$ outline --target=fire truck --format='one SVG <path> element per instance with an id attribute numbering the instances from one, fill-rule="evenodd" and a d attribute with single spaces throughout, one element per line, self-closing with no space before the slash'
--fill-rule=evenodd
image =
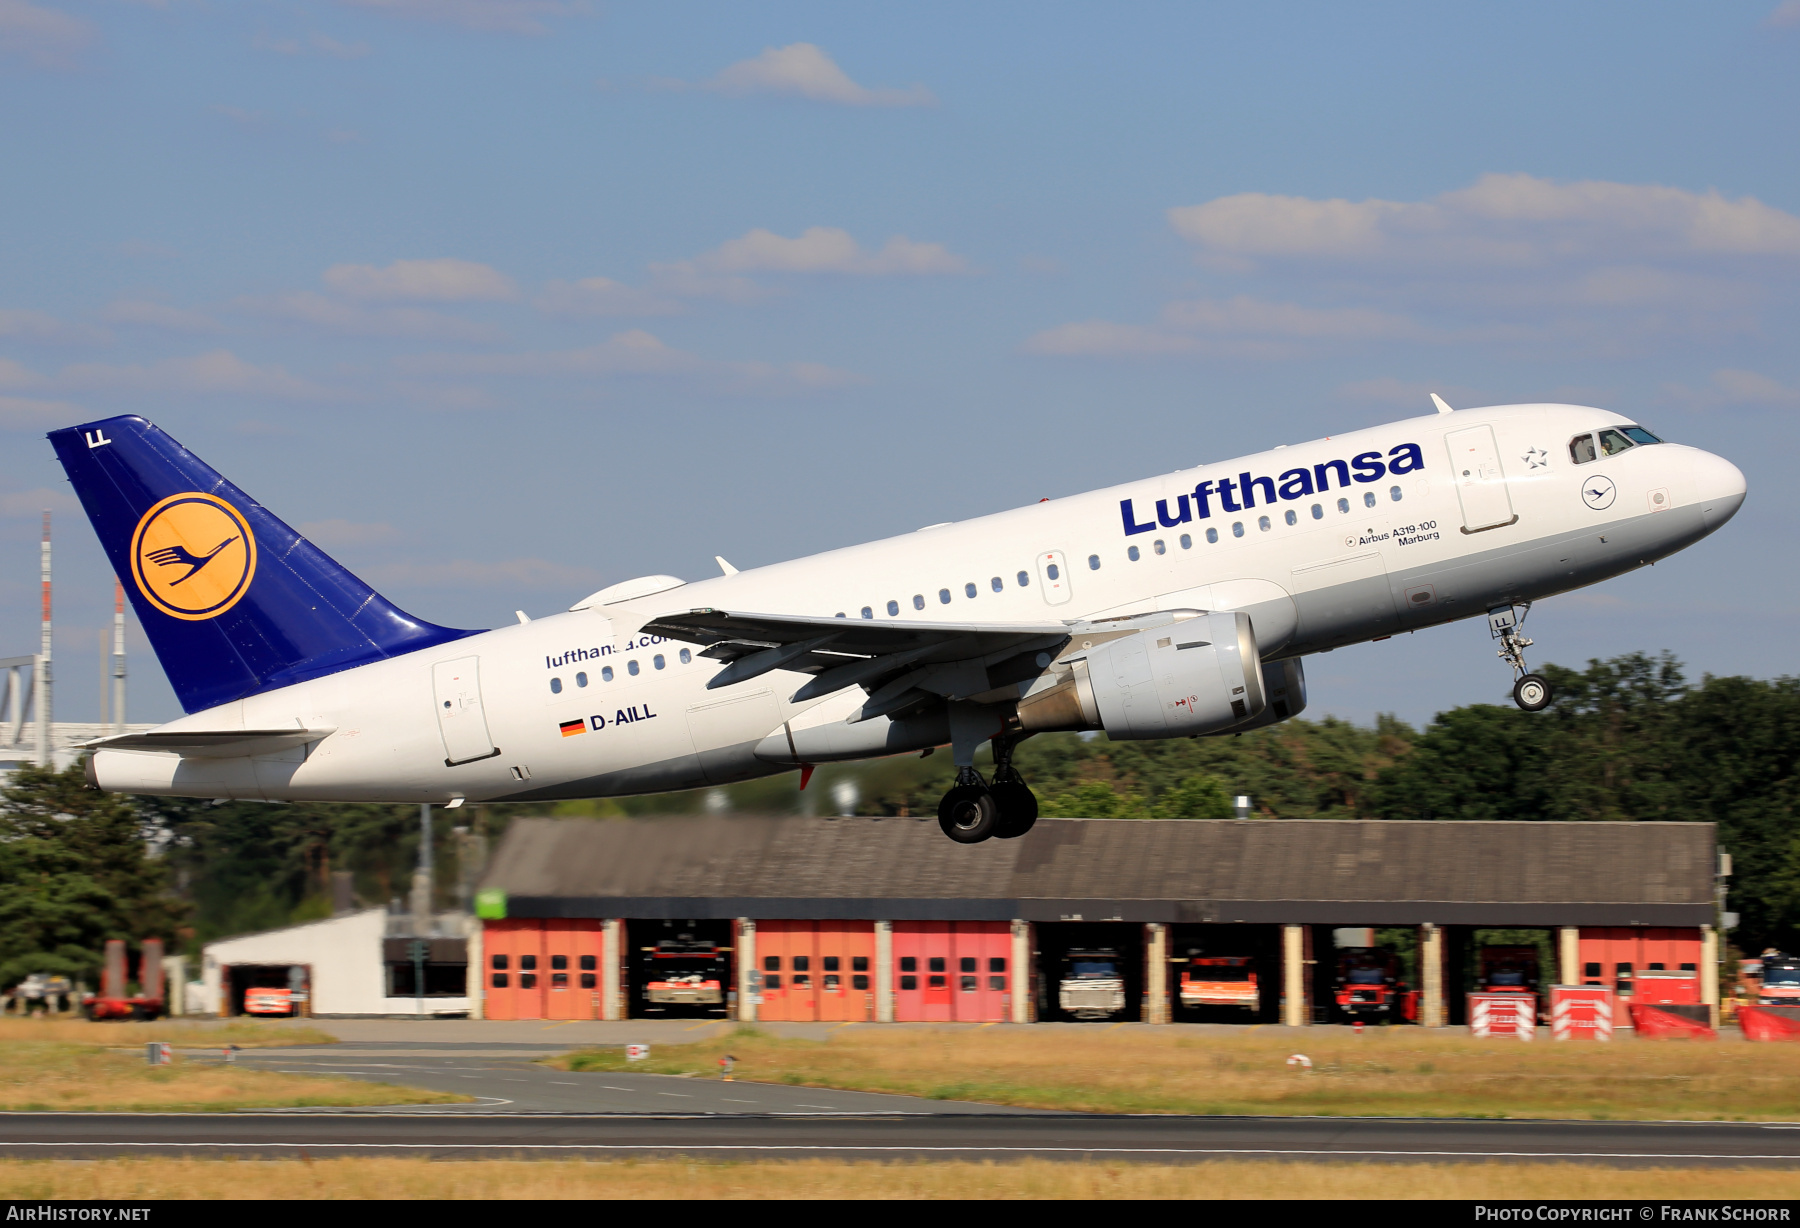
<path id="1" fill-rule="evenodd" d="M 1532 946 L 1482 946 L 1479 955 L 1478 992 L 1497 993 L 1538 994 L 1541 983 L 1538 949 Z"/>
<path id="2" fill-rule="evenodd" d="M 1407 987 L 1403 979 L 1403 966 L 1398 955 L 1386 947 L 1340 948 L 1335 997 L 1336 1007 L 1341 1016 L 1352 1021 L 1397 1022 L 1409 1018 Z"/>
<path id="3" fill-rule="evenodd" d="M 668 1013 L 675 1007 L 683 1014 L 698 1009 L 701 1013 L 722 1014 L 725 1008 L 725 989 L 728 978 L 728 950 L 709 939 L 687 932 L 679 932 L 642 949 L 644 1012 L 649 1013 Z"/>
<path id="4" fill-rule="evenodd" d="M 1767 1006 L 1800 1006 L 1800 958 L 1769 950 L 1761 958 L 1761 984 L 1757 991 L 1757 1004 Z"/>
<path id="5" fill-rule="evenodd" d="M 1179 1001 L 1186 1008 L 1211 1007 L 1238 1007 L 1256 1011 L 1259 1006 L 1258 981 L 1253 959 L 1246 957 L 1205 957 L 1195 954 L 1188 959 L 1180 974 Z"/>
<path id="6" fill-rule="evenodd" d="M 1058 1006 L 1076 1019 L 1087 1021 L 1104 1020 L 1124 1011 L 1126 1003 L 1123 963 L 1119 952 L 1112 948 L 1070 949 L 1065 955 L 1058 990 Z"/>

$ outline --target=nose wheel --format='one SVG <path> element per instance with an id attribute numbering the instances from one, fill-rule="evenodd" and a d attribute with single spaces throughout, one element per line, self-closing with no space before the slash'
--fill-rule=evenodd
<path id="1" fill-rule="evenodd" d="M 1553 688 L 1546 678 L 1530 671 L 1524 656 L 1524 650 L 1532 646 L 1534 642 L 1522 634 L 1522 626 L 1531 608 L 1530 601 L 1489 610 L 1490 635 L 1499 642 L 1498 656 L 1512 668 L 1516 679 L 1512 694 L 1516 704 L 1522 711 L 1535 712 L 1547 708 L 1554 698 Z"/>

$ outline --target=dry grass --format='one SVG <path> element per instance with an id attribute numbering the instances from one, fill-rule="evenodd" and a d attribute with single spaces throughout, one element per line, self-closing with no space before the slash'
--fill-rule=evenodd
<path id="1" fill-rule="evenodd" d="M 1800 1172 L 1764 1169 L 1612 1169 L 1572 1164 L 1416 1164 L 1209 1162 L 1190 1166 L 1027 1160 L 1009 1163 L 792 1161 L 722 1162 L 687 1160 L 553 1161 L 441 1161 L 377 1158 L 266 1161 L 145 1158 L 91 1161 L 0 1161 L 0 1198 L 13 1200 L 82 1199 L 587 1199 L 897 1199 L 1257 1199 L 1374 1200 L 1407 1199 L 1703 1199 L 1800 1197 Z"/>
<path id="2" fill-rule="evenodd" d="M 0 1020 L 0 1111 L 221 1111 L 248 1108 L 436 1103 L 468 1100 L 462 1097 L 343 1078 L 281 1074 L 179 1054 L 171 1067 L 149 1067 L 140 1048 L 148 1040 L 166 1041 L 180 1048 L 216 1048 L 228 1043 L 242 1047 L 329 1042 L 334 1038 L 310 1027 L 244 1020 L 220 1028 L 166 1023 L 110 1023 L 15 1018 Z"/>
<path id="3" fill-rule="evenodd" d="M 245 1048 L 334 1043 L 337 1038 L 314 1026 L 305 1023 L 237 1018 L 215 1022 L 193 1022 L 180 1020 L 91 1022 L 74 1016 L 51 1018 L 37 1017 L 0 1016 L 0 1045 L 18 1042 L 53 1042 L 108 1046 L 140 1046 L 149 1041 L 162 1041 L 180 1047 L 217 1047 L 230 1044 Z"/>
<path id="4" fill-rule="evenodd" d="M 853 1089 L 1078 1111 L 1162 1113 L 1628 1119 L 1800 1120 L 1800 1046 L 1621 1039 L 1611 1043 L 1485 1040 L 1408 1028 L 1372 1029 L 1359 1037 L 1344 1033 L 1298 1035 L 1270 1027 L 1232 1034 L 1144 1028 L 912 1029 L 860 1025 L 835 1031 L 828 1040 L 782 1039 L 746 1028 L 719 1039 L 681 1046 L 654 1046 L 650 1061 L 628 1064 L 619 1049 L 579 1051 L 556 1062 L 568 1069 L 717 1074 L 717 1057 L 731 1052 L 741 1080 Z M 1289 1068 L 1284 1059 L 1301 1047 L 1315 1063 L 1310 1073 Z"/>

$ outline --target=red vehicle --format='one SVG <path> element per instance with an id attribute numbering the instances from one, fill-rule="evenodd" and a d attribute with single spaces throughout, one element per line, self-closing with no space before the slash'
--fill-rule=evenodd
<path id="1" fill-rule="evenodd" d="M 100 992 L 83 997 L 81 1013 L 90 1020 L 153 1020 L 167 1014 L 162 981 L 162 943 L 158 938 L 144 939 L 141 957 L 140 992 L 134 996 L 127 993 L 126 944 L 122 939 L 107 940 Z"/>
<path id="2" fill-rule="evenodd" d="M 1412 1018 L 1411 998 L 1403 978 L 1403 966 L 1398 955 L 1387 947 L 1345 948 L 1339 951 L 1335 1002 L 1340 1015 L 1352 1021 L 1397 1022 Z"/>
<path id="3" fill-rule="evenodd" d="M 244 1013 L 251 1015 L 289 1017 L 297 1012 L 293 990 L 288 988 L 252 987 L 245 990 Z"/>
<path id="4" fill-rule="evenodd" d="M 722 1014 L 725 1008 L 725 989 L 729 979 L 728 950 L 711 940 L 689 932 L 659 939 L 654 947 L 644 947 L 640 953 L 644 968 L 643 995 L 644 1013 L 666 1013 L 672 1008 L 697 1008 L 705 1013 Z"/>
<path id="5" fill-rule="evenodd" d="M 1510 993 L 1538 995 L 1541 986 L 1540 967 L 1537 948 L 1532 946 L 1482 946 L 1479 958 L 1478 993 Z"/>
<path id="6" fill-rule="evenodd" d="M 1800 1006 L 1800 959 L 1775 951 L 1767 951 L 1760 960 L 1760 981 L 1756 990 L 1756 1003 L 1765 1006 Z"/>
<path id="7" fill-rule="evenodd" d="M 1253 959 L 1246 957 L 1208 957 L 1194 956 L 1189 958 L 1180 974 L 1179 999 L 1183 1007 L 1238 1007 L 1256 1011 L 1259 1006 L 1259 987 Z"/>

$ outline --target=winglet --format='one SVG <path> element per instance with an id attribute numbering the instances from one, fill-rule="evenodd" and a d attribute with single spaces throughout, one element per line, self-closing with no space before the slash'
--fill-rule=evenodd
<path id="1" fill-rule="evenodd" d="M 1454 412 L 1451 406 L 1444 401 L 1439 395 L 1434 392 L 1429 395 L 1439 414 L 1448 414 Z"/>
<path id="2" fill-rule="evenodd" d="M 715 556 L 715 561 L 720 567 L 723 575 L 728 576 L 738 574 L 739 569 L 732 565 L 721 556 Z"/>

